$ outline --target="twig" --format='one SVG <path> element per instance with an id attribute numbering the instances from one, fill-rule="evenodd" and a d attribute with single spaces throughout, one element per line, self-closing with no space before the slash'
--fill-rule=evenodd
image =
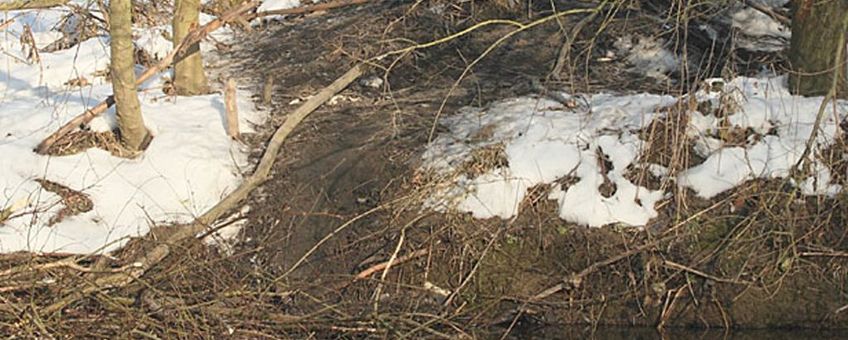
<path id="1" fill-rule="evenodd" d="M 669 260 L 666 260 L 662 263 L 667 267 L 680 270 L 694 274 L 713 281 L 725 283 L 737 284 L 744 285 L 748 285 L 753 284 L 753 282 L 747 281 L 738 280 L 721 278 L 698 270 L 690 267 L 685 266 Z"/>
<path id="2" fill-rule="evenodd" d="M 16 19 L 12 18 L 7 20 L 6 20 L 1 23 L 0 24 L 0 29 L 5 29 L 9 27 L 15 20 Z"/>
<path id="3" fill-rule="evenodd" d="M 848 252 L 844 252 L 835 251 L 831 252 L 802 252 L 798 254 L 799 256 L 804 257 L 848 257 Z"/>
<path id="4" fill-rule="evenodd" d="M 249 193 L 269 178 L 272 167 L 285 140 L 302 120 L 364 73 L 365 66 L 358 64 L 296 109 L 276 131 L 272 137 L 254 173 L 248 177 L 232 192 L 205 213 L 196 219 L 194 223 L 181 228 L 166 238 L 161 243 L 139 258 L 132 262 L 133 269 L 123 273 L 114 274 L 96 279 L 90 286 L 73 291 L 42 310 L 43 314 L 49 315 L 59 311 L 78 300 L 93 293 L 107 289 L 123 287 L 142 276 L 151 268 L 160 262 L 170 254 L 172 245 L 193 237 L 204 230 L 226 212 L 230 210 L 247 197 Z"/>
<path id="5" fill-rule="evenodd" d="M 180 61 L 185 57 L 192 46 L 210 33 L 221 27 L 225 24 L 231 22 L 240 17 L 245 13 L 254 9 L 260 2 L 254 0 L 241 5 L 224 14 L 218 18 L 189 32 L 179 45 L 175 48 L 156 65 L 149 68 L 137 78 L 136 83 L 137 86 L 142 84 L 154 75 L 171 66 L 172 63 Z M 35 151 L 40 154 L 46 154 L 51 146 L 58 140 L 80 126 L 87 123 L 104 112 L 115 103 L 114 96 L 110 96 L 94 107 L 75 117 L 61 127 L 55 132 L 46 138 L 36 147 Z"/>
<path id="6" fill-rule="evenodd" d="M 384 269 L 388 268 L 391 261 L 387 261 L 375 265 L 368 268 L 362 271 L 356 275 L 355 280 L 361 280 L 366 278 Z M 399 257 L 393 261 L 392 265 L 396 265 L 401 264 L 416 258 L 429 254 L 429 249 L 421 249 L 406 255 Z"/>
<path id="7" fill-rule="evenodd" d="M 592 22 L 600 11 L 595 11 L 582 19 L 574 26 L 566 40 L 561 47 L 555 64 L 550 74 L 552 78 L 559 80 L 563 68 L 570 57 L 572 47 L 576 39 L 583 29 L 591 22 Z"/>
<path id="8" fill-rule="evenodd" d="M 275 81 L 275 78 L 273 74 L 267 75 L 263 86 L 262 98 L 262 104 L 268 106 L 272 103 L 273 95 L 273 89 Z"/>

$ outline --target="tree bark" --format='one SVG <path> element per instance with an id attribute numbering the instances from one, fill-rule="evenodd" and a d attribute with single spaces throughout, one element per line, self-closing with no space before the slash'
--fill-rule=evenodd
<path id="1" fill-rule="evenodd" d="M 175 71 L 174 86 L 177 94 L 182 95 L 193 95 L 206 94 L 209 92 L 208 81 L 204 71 L 199 42 L 190 46 L 186 57 L 175 64 Z M 175 5 L 175 12 L 172 25 L 174 34 L 173 42 L 175 49 L 193 28 L 197 27 L 199 20 L 200 0 L 176 0 Z"/>
<path id="2" fill-rule="evenodd" d="M 132 20 L 131 15 L 131 0 L 111 0 L 109 7 L 111 21 L 110 30 L 111 40 L 110 44 L 111 52 L 111 74 L 113 90 L 116 103 L 117 117 L 122 144 L 131 151 L 138 151 L 147 133 L 141 114 L 140 105 L 137 95 L 136 84 L 134 53 L 131 31 Z"/>
<path id="3" fill-rule="evenodd" d="M 31 9 L 37 9 L 53 7 L 66 4 L 70 0 L 8 0 L 4 1 L 0 0 L 0 11 L 16 10 Z"/>
<path id="4" fill-rule="evenodd" d="M 821 96 L 827 94 L 831 89 L 834 76 L 838 76 L 836 96 L 844 99 L 848 93 L 848 84 L 845 80 L 846 76 L 845 60 L 836 61 L 835 57 L 845 40 L 848 14 L 848 1 L 842 0 L 797 0 L 793 2 L 792 35 L 790 45 L 789 58 L 792 68 L 789 78 L 789 85 L 791 93 L 807 96 Z"/>

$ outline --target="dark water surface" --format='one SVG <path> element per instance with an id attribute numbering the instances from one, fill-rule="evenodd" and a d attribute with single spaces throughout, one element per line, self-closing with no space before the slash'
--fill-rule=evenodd
<path id="1" fill-rule="evenodd" d="M 569 326 L 547 327 L 535 329 L 514 329 L 505 339 L 599 339 L 622 340 L 692 340 L 699 339 L 754 340 L 771 340 L 844 339 L 848 340 L 848 329 L 838 330 L 789 329 L 774 329 L 734 330 L 728 331 L 717 329 L 700 329 L 680 328 L 666 329 L 662 333 L 653 328 L 641 327 L 601 327 L 593 331 L 589 328 L 583 328 Z M 489 338 L 500 339 L 507 329 L 501 329 L 489 334 Z"/>

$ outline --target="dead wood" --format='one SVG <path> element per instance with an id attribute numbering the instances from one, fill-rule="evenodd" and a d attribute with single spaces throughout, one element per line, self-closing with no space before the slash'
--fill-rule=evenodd
<path id="1" fill-rule="evenodd" d="M 188 56 L 187 52 L 193 45 L 201 40 L 210 33 L 239 18 L 259 5 L 260 1 L 251 1 L 237 7 L 222 15 L 218 18 L 189 32 L 182 42 L 157 64 L 153 67 L 149 68 L 137 78 L 136 85 L 140 85 L 144 82 L 168 67 Z M 110 107 L 115 104 L 114 96 L 110 96 L 97 105 L 74 118 L 60 128 L 55 132 L 46 138 L 36 147 L 35 151 L 40 154 L 47 154 L 51 146 L 62 137 L 106 111 Z"/>
<path id="2" fill-rule="evenodd" d="M 269 74 L 266 78 L 264 83 L 262 95 L 262 104 L 267 106 L 271 104 L 273 97 L 273 90 L 275 79 L 274 74 Z"/>
<path id="3" fill-rule="evenodd" d="M 226 126 L 227 135 L 232 138 L 238 140 L 240 139 L 238 116 L 238 112 L 235 80 L 231 78 L 227 81 L 224 92 L 225 96 Z"/>
<path id="4" fill-rule="evenodd" d="M 377 264 L 366 269 L 356 275 L 355 279 L 358 280 L 364 279 L 375 273 L 385 269 L 389 267 L 389 264 L 393 261 L 386 261 L 381 263 Z M 425 255 L 429 254 L 429 249 L 421 249 L 396 259 L 393 262 L 394 265 L 400 264 Z"/>

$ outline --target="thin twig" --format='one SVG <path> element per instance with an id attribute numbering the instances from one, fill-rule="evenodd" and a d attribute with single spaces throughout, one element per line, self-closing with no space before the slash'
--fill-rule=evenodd
<path id="1" fill-rule="evenodd" d="M 362 271 L 356 275 L 355 280 L 361 280 L 373 275 L 373 274 L 389 267 L 391 261 L 387 261 L 375 265 L 368 268 Z M 429 254 L 429 249 L 420 249 L 409 254 L 399 257 L 395 259 L 392 265 L 398 265 L 409 261 L 422 256 Z"/>

